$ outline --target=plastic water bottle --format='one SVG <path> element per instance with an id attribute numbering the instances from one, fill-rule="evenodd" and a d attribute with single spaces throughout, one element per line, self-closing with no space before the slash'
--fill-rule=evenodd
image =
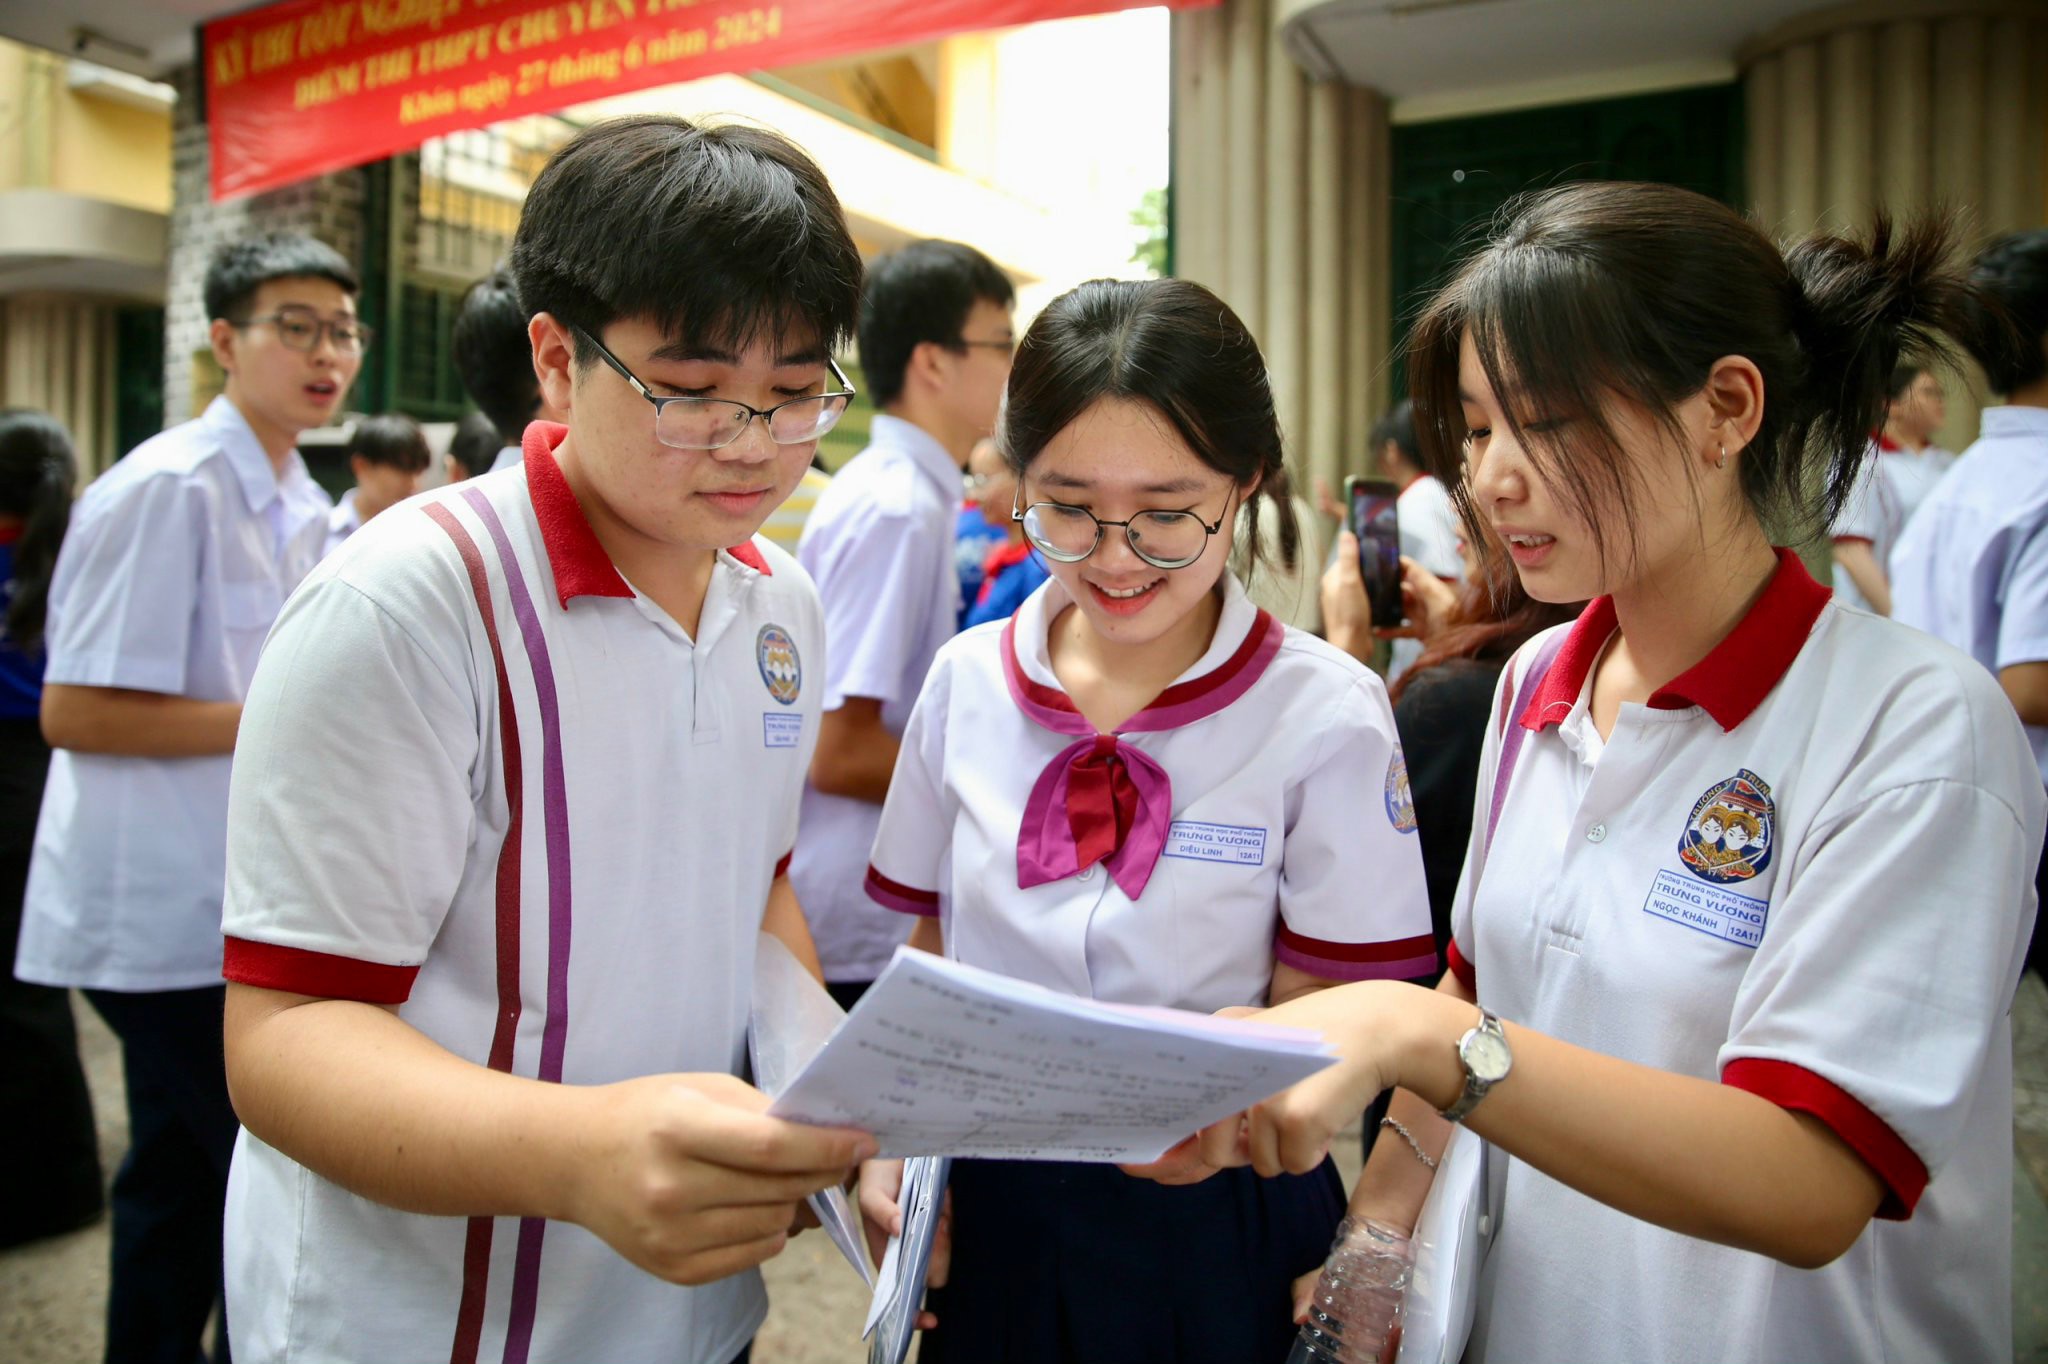
<path id="1" fill-rule="evenodd" d="M 1288 1359 L 1288 1364 L 1391 1364 L 1399 1347 L 1402 1300 L 1411 1277 L 1412 1255 L 1408 1234 L 1395 1226 L 1372 1219 L 1346 1218 L 1340 1222 L 1335 1242 L 1318 1279 L 1308 1312 Z"/>

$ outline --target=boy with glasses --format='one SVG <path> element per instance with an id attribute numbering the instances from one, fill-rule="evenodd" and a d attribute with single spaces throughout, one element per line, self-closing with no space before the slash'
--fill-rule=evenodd
<path id="1" fill-rule="evenodd" d="M 323 553 L 330 503 L 293 448 L 301 431 L 331 421 L 358 370 L 369 333 L 355 317 L 356 273 L 333 248 L 294 233 L 231 242 L 211 259 L 204 286 L 213 353 L 227 375 L 225 388 L 199 418 L 152 437 L 94 482 L 78 501 L 50 590 L 42 729 L 54 749 L 33 854 L 16 970 L 23 981 L 80 988 L 122 1041 L 131 1143 L 113 1187 L 112 1268 L 106 1353 L 108 1361 L 194 1358 L 221 1288 L 221 1205 L 236 1126 L 221 1065 L 221 915 L 230 758 L 257 654 L 284 600 Z"/>
<path id="2" fill-rule="evenodd" d="M 511 257 L 544 399 L 569 420 L 527 426 L 521 463 L 415 500 L 367 524 L 311 577 L 280 619 L 250 698 L 251 725 L 236 765 L 228 846 L 226 1054 L 244 1128 L 227 1208 L 227 1282 L 239 1360 L 729 1361 L 743 1356 L 767 1306 L 755 1265 L 781 1251 L 805 1195 L 842 1180 L 874 1143 L 860 1134 L 768 1119 L 766 1098 L 740 1079 L 757 942 L 766 930 L 815 970 L 811 941 L 785 872 L 819 708 L 822 631 L 815 592 L 793 560 L 755 535 L 851 397 L 830 356 L 856 314 L 862 265 L 830 186 L 803 153 L 773 132 L 648 115 L 591 125 L 557 152 L 529 191 Z"/>
<path id="3" fill-rule="evenodd" d="M 803 832 L 790 873 L 817 940 L 827 984 L 841 1004 L 851 1008 L 903 939 L 902 925 L 867 899 L 861 887 L 903 730 L 935 653 L 959 626 L 961 607 L 954 534 L 962 505 L 962 471 L 976 442 L 992 434 L 1014 346 L 1012 284 L 980 251 L 956 242 L 926 240 L 875 261 L 861 306 L 859 345 L 864 377 L 877 408 L 869 445 L 833 478 L 806 524 L 797 556 L 818 584 L 829 644 L 818 746 L 803 807 Z"/>

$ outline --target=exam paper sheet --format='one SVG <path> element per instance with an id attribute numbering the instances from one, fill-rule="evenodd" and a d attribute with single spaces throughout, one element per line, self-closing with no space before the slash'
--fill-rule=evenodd
<path id="1" fill-rule="evenodd" d="M 929 1155 L 1098 1162 L 1148 1162 L 1197 1130 L 1262 1100 L 1326 1067 L 1333 1057 L 1316 1034 L 1158 1009 L 1130 1009 L 1074 997 L 908 948 L 899 948 L 891 964 L 832 1037 L 777 1097 L 770 1112 L 793 1120 L 860 1128 L 876 1136 L 886 1157 Z"/>

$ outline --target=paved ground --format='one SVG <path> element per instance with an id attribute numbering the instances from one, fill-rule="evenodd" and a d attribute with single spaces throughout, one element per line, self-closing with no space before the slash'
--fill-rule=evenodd
<path id="1" fill-rule="evenodd" d="M 101 1352 L 107 1230 L 105 1222 L 63 1238 L 0 1254 L 0 1359 L 15 1364 L 97 1364 Z M 2015 1328 L 2018 1364 L 2048 1364 L 2048 1237 L 2048 1006 L 2048 987 L 2031 975 L 2024 980 L 2016 1013 Z M 864 1364 L 858 1333 L 866 1302 L 866 1288 L 821 1233 L 802 1235 L 767 1271 L 773 1308 L 753 1354 L 757 1364 Z M 95 1014 L 79 1008 L 82 1047 L 93 1086 L 105 1167 L 113 1170 L 127 1137 L 117 1046 Z M 1347 1181 L 1356 1174 L 1356 1135 L 1338 1147 Z"/>

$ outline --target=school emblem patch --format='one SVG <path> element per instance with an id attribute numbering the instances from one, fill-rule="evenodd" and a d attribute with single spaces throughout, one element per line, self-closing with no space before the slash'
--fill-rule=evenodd
<path id="1" fill-rule="evenodd" d="M 784 706 L 794 704 L 800 696 L 802 680 L 800 654 L 791 635 L 779 625 L 770 624 L 762 628 L 757 637 L 757 662 L 761 676 L 770 695 Z"/>
<path id="2" fill-rule="evenodd" d="M 1692 808 L 1678 846 L 1681 860 L 1692 874 L 1713 884 L 1728 884 L 1751 880 L 1769 866 L 1775 834 L 1775 809 L 1769 786 L 1753 772 L 1743 768 L 1733 777 L 1708 788 Z"/>
<path id="3" fill-rule="evenodd" d="M 1393 753 L 1385 779 L 1384 800 L 1388 817 L 1394 829 L 1402 833 L 1414 833 L 1418 827 L 1416 813 L 1403 752 L 1397 745 Z"/>

